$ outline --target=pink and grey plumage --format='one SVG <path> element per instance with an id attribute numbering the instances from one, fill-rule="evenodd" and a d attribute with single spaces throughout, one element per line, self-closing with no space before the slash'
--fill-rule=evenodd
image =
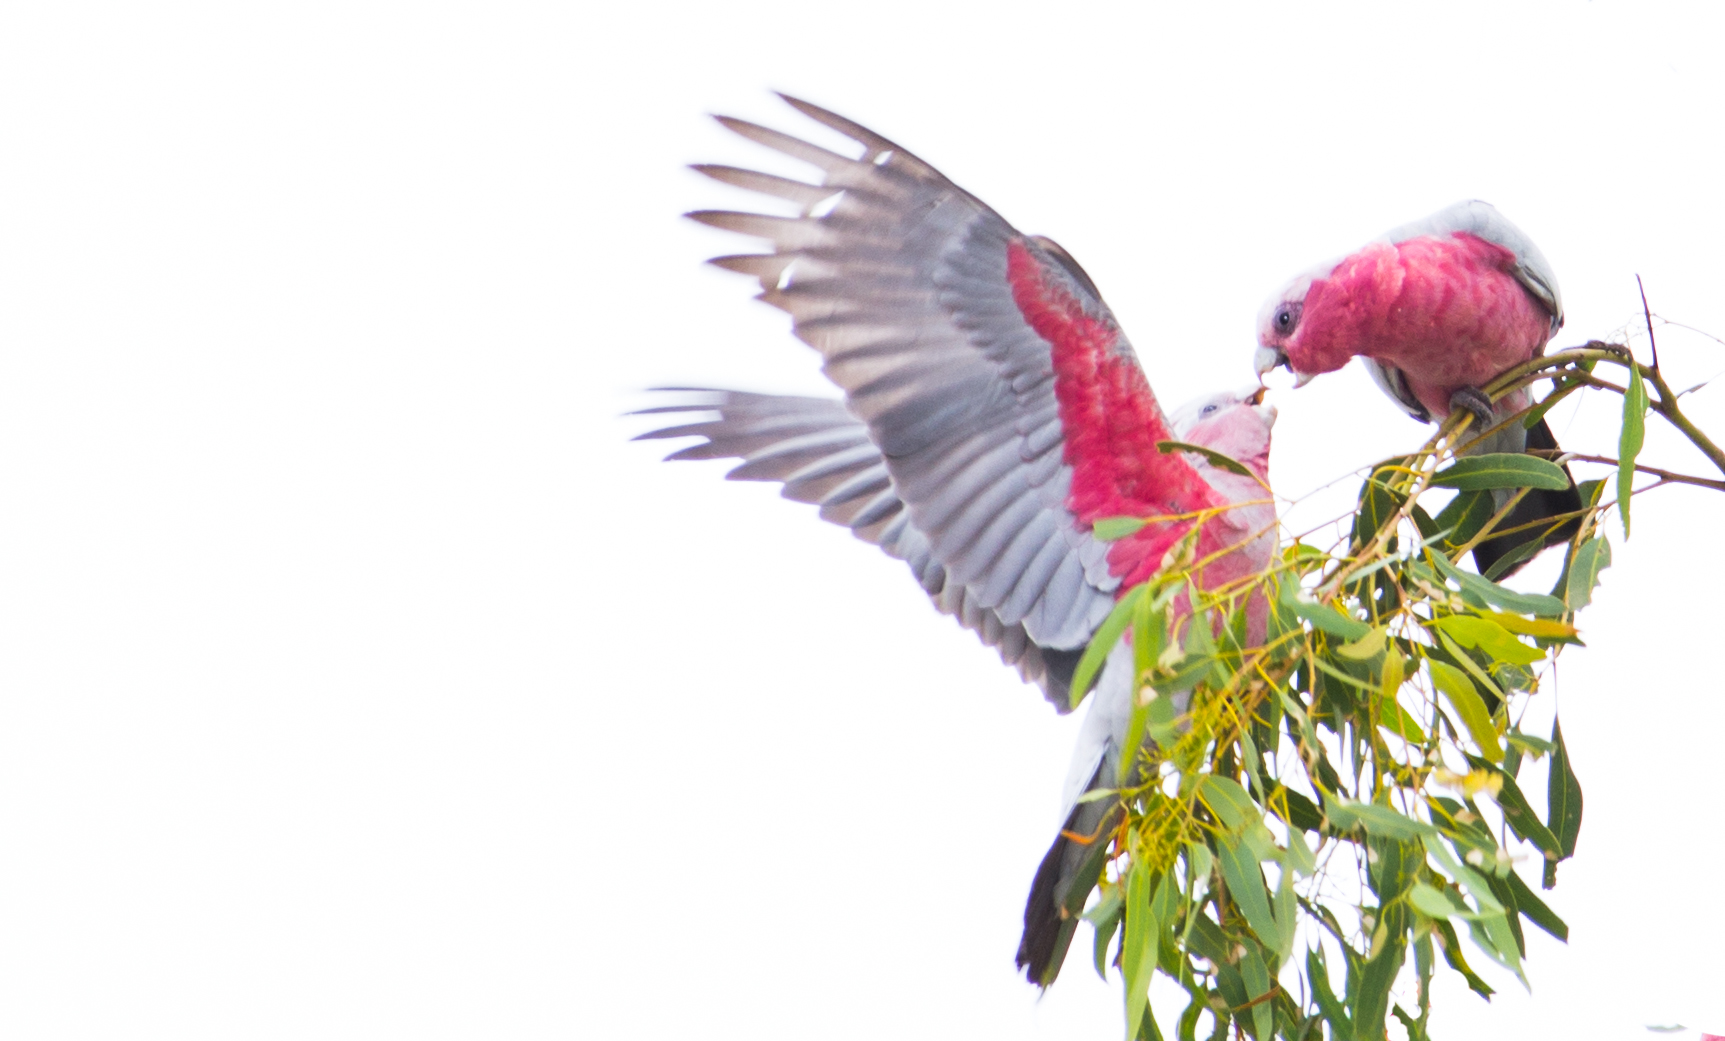
<path id="1" fill-rule="evenodd" d="M 742 458 L 731 478 L 783 482 L 786 497 L 819 505 L 822 515 L 905 562 L 941 611 L 955 616 L 1066 712 L 1073 670 L 1086 645 L 1121 594 L 1155 574 L 1169 549 L 1196 526 L 1205 588 L 1238 582 L 1266 568 L 1276 546 L 1275 513 L 1265 482 L 1274 409 L 1261 403 L 1262 389 L 1213 395 L 1169 417 L 1163 413 L 1124 335 L 1087 274 L 1053 241 L 1019 233 L 996 213 L 898 145 L 821 108 L 786 97 L 798 111 L 860 145 L 860 156 L 845 156 L 752 123 L 721 117 L 729 130 L 815 167 L 820 179 L 813 184 L 725 166 L 695 167 L 716 180 L 788 201 L 799 211 L 789 217 L 707 210 L 689 215 L 704 224 L 767 240 L 772 252 L 719 257 L 712 263 L 759 279 L 761 299 L 792 314 L 794 333 L 822 355 L 825 374 L 843 391 L 843 402 L 702 389 L 648 412 L 700 415 L 698 421 L 651 432 L 645 438 L 701 437 L 672 459 Z M 1033 883 L 1018 960 L 1031 980 L 1046 986 L 1058 971 L 1083 903 L 1101 868 L 1105 842 L 1078 843 L 1057 837 Z M 1105 800 L 1077 803 L 1086 788 L 1115 785 L 1131 698 L 1130 648 L 1115 651 L 1101 672 L 1074 759 L 1062 821 L 1066 834 L 1098 834 L 1118 807 Z M 1158 450 L 1163 440 L 1184 440 L 1236 457 L 1255 474 L 1248 478 L 1217 468 L 1199 455 Z M 1114 516 L 1158 517 L 1132 536 L 1108 544 L 1093 537 L 1093 523 Z M 1248 604 L 1248 617 L 1261 629 L 1264 604 Z"/>
<path id="2" fill-rule="evenodd" d="M 1458 406 L 1476 414 L 1483 430 L 1529 405 L 1527 391 L 1517 391 L 1493 405 L 1480 389 L 1504 371 L 1540 355 L 1564 321 L 1560 291 L 1551 265 L 1530 239 L 1488 203 L 1470 199 L 1398 228 L 1350 255 L 1298 276 L 1265 304 L 1259 319 L 1256 365 L 1260 375 L 1285 364 L 1302 383 L 1360 356 L 1380 388 L 1406 411 L 1421 421 L 1441 420 Z M 1500 527 L 1526 530 L 1484 542 L 1474 553 L 1478 568 L 1508 573 L 1525 560 L 1524 544 L 1537 537 L 1545 546 L 1567 539 L 1575 522 L 1557 519 L 1581 508 L 1573 485 L 1565 492 L 1531 490 Z M 1530 431 L 1513 421 L 1472 447 L 1474 452 L 1554 451 L 1555 442 L 1543 419 Z"/>

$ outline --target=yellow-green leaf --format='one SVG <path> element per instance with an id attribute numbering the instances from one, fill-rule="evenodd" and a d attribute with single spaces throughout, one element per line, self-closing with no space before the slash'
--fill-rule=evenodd
<path id="1" fill-rule="evenodd" d="M 1386 642 L 1387 629 L 1383 625 L 1372 629 L 1363 636 L 1338 647 L 1336 652 L 1344 657 L 1355 660 L 1367 660 L 1383 652 Z"/>
<path id="2" fill-rule="evenodd" d="M 1484 671 L 1453 639 L 1440 631 L 1437 635 L 1441 644 L 1455 659 L 1480 687 L 1489 692 L 1500 701 L 1507 700 L 1503 690 Z"/>
<path id="3" fill-rule="evenodd" d="M 1465 647 L 1476 647 L 1500 661 L 1505 661 L 1520 665 L 1528 665 L 1544 659 L 1547 652 L 1523 643 L 1505 628 L 1490 618 L 1465 615 L 1451 615 L 1429 623 Z"/>
<path id="4" fill-rule="evenodd" d="M 1381 693 L 1384 699 L 1394 701 L 1405 679 L 1405 660 L 1396 649 L 1390 648 L 1387 652 L 1383 663 Z"/>
<path id="5" fill-rule="evenodd" d="M 1108 542 L 1122 539 L 1134 534 L 1143 528 L 1147 522 L 1145 518 L 1124 517 L 1111 517 L 1097 520 L 1092 524 L 1092 534 L 1098 540 Z"/>
<path id="6" fill-rule="evenodd" d="M 1575 638 L 1579 632 L 1572 626 L 1559 621 L 1548 619 L 1528 619 L 1519 615 L 1496 611 L 1484 611 L 1481 616 L 1489 618 L 1510 632 L 1521 635 L 1556 639 Z"/>
<path id="7" fill-rule="evenodd" d="M 1380 703 L 1380 726 L 1413 745 L 1422 745 L 1427 737 L 1412 715 L 1392 697 L 1385 697 Z"/>
<path id="8" fill-rule="evenodd" d="M 1617 478 L 1618 505 L 1626 540 L 1630 529 L 1630 504 L 1632 492 L 1635 460 L 1643 446 L 1645 430 L 1645 415 L 1648 409 L 1648 400 L 1645 385 L 1638 366 L 1631 360 L 1629 367 L 1629 378 L 1624 396 L 1619 449 L 1619 464 Z"/>
<path id="9" fill-rule="evenodd" d="M 1494 725 L 1478 692 L 1467 673 L 1444 662 L 1429 658 L 1426 663 L 1434 684 L 1446 696 L 1461 718 L 1465 727 L 1486 758 L 1493 762 L 1501 762 L 1503 753 Z"/>

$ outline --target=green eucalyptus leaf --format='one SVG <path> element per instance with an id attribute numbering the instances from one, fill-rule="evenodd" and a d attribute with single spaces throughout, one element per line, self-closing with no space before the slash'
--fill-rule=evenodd
<path id="1" fill-rule="evenodd" d="M 1440 890 L 1422 882 L 1416 882 L 1409 892 L 1408 897 L 1410 903 L 1423 914 L 1433 919 L 1446 919 L 1453 916 L 1465 916 L 1470 913 L 1461 901 L 1446 890 Z"/>
<path id="2" fill-rule="evenodd" d="M 1526 944 L 1524 932 L 1521 927 L 1519 907 L 1516 902 L 1514 892 L 1505 879 L 1494 874 L 1486 878 L 1498 900 L 1505 907 L 1504 923 L 1507 927 L 1517 954 L 1524 958 L 1526 954 Z M 1512 870 L 1504 874 L 1513 874 Z"/>
<path id="3" fill-rule="evenodd" d="M 1486 673 L 1469 653 L 1465 651 L 1452 639 L 1440 630 L 1437 633 L 1439 643 L 1445 652 L 1462 668 L 1468 673 L 1479 686 L 1497 700 L 1498 705 L 1506 700 L 1503 689 Z M 1494 706 L 1490 711 L 1496 711 Z"/>
<path id="4" fill-rule="evenodd" d="M 1459 459 L 1433 476 L 1431 483 L 1435 486 L 1455 488 L 1462 491 L 1472 491 L 1522 487 L 1561 491 L 1569 487 L 1570 481 L 1562 468 L 1544 459 L 1520 453 L 1489 453 Z"/>
<path id="5" fill-rule="evenodd" d="M 1383 728 L 1411 745 L 1422 746 L 1426 740 L 1425 733 L 1413 716 L 1395 698 L 1385 697 L 1379 701 L 1380 724 Z"/>
<path id="6" fill-rule="evenodd" d="M 1337 1041 L 1354 1041 L 1352 1021 L 1342 1004 L 1335 996 L 1330 980 L 1321 945 L 1309 949 L 1307 955 L 1307 977 L 1312 989 L 1314 999 L 1324 1019 L 1331 1026 L 1331 1037 Z"/>
<path id="7" fill-rule="evenodd" d="M 1147 585 L 1138 585 L 1119 600 L 1093 636 L 1075 669 L 1070 687 L 1069 702 L 1074 708 L 1082 702 L 1097 674 L 1131 622 L 1140 600 L 1149 595 Z"/>
<path id="8" fill-rule="evenodd" d="M 1633 483 L 1635 461 L 1643 446 L 1645 433 L 1645 417 L 1649 404 L 1645 385 L 1638 365 L 1631 361 L 1629 368 L 1629 377 L 1624 395 L 1619 450 L 1619 462 L 1616 484 L 1619 510 L 1626 540 L 1630 530 L 1630 506 Z"/>
<path id="9" fill-rule="evenodd" d="M 1144 528 L 1148 522 L 1147 518 L 1124 517 L 1112 517 L 1096 520 L 1092 526 L 1092 536 L 1100 541 L 1110 542 L 1129 537 Z"/>
<path id="10" fill-rule="evenodd" d="M 1600 573 L 1611 564 L 1611 552 L 1608 540 L 1602 535 L 1596 535 L 1585 542 L 1576 550 L 1567 574 L 1564 587 L 1564 597 L 1569 611 L 1578 611 L 1590 604 L 1593 591 L 1598 587 Z"/>
<path id="11" fill-rule="evenodd" d="M 1489 884 L 1483 876 L 1457 858 L 1434 833 L 1424 836 L 1425 848 L 1466 891 L 1473 898 L 1480 913 L 1484 915 L 1503 914 L 1506 910 L 1498 901 Z"/>
<path id="12" fill-rule="evenodd" d="M 1189 873 L 1195 878 L 1205 878 L 1211 873 L 1213 866 L 1213 857 L 1207 845 L 1200 842 L 1188 842 L 1185 848 Z"/>
<path id="13" fill-rule="evenodd" d="M 1384 1027 L 1390 1003 L 1389 993 L 1405 959 L 1409 914 L 1406 904 L 1394 903 L 1380 908 L 1380 919 L 1374 939 L 1381 935 L 1383 941 L 1373 943 L 1376 949 L 1364 967 L 1353 1008 L 1353 1019 L 1357 1038 L 1380 1038 L 1384 1036 Z"/>
<path id="14" fill-rule="evenodd" d="M 1436 829 L 1429 823 L 1408 817 L 1389 807 L 1337 798 L 1326 800 L 1325 811 L 1327 818 L 1332 825 L 1344 831 L 1349 831 L 1362 826 L 1368 834 L 1394 840 L 1412 840 L 1437 834 Z"/>
<path id="15" fill-rule="evenodd" d="M 1406 496 L 1390 488 L 1389 483 L 1406 465 L 1407 457 L 1397 457 L 1377 465 L 1361 487 L 1355 519 L 1353 541 L 1355 546 L 1363 546 L 1370 542 L 1384 525 L 1406 503 Z"/>
<path id="16" fill-rule="evenodd" d="M 1554 720 L 1551 742 L 1554 747 L 1548 777 L 1548 804 L 1547 827 L 1556 837 L 1561 855 L 1560 860 L 1573 856 L 1581 824 L 1583 804 L 1582 790 L 1573 772 L 1562 737 L 1559 722 Z M 1556 861 L 1547 860 L 1542 887 L 1550 890 L 1556 883 Z"/>
<path id="17" fill-rule="evenodd" d="M 1125 1009 L 1127 1037 L 1132 1039 L 1136 1034 L 1147 1006 L 1149 981 L 1154 970 L 1160 927 L 1152 911 L 1152 895 L 1157 881 L 1148 870 L 1135 864 L 1124 881 L 1126 890 L 1124 928 L 1121 951 L 1122 971 L 1125 981 Z"/>
<path id="18" fill-rule="evenodd" d="M 1246 954 L 1240 959 L 1239 970 L 1245 984 L 1250 1006 L 1249 1013 L 1253 1036 L 1260 1041 L 1273 1041 L 1275 1006 L 1266 998 L 1270 995 L 1274 980 L 1260 950 L 1254 944 L 1246 944 Z"/>
<path id="19" fill-rule="evenodd" d="M 1290 583 L 1282 586 L 1281 602 L 1297 616 L 1311 622 L 1314 628 L 1347 641 L 1359 640 L 1371 631 L 1371 626 L 1342 614 L 1333 607 L 1305 598 L 1299 588 Z"/>
<path id="20" fill-rule="evenodd" d="M 1412 840 L 1394 840 L 1373 834 L 1368 841 L 1368 881 L 1382 903 L 1387 905 L 1402 897 L 1417 880 L 1425 859 L 1420 842 Z"/>
<path id="21" fill-rule="evenodd" d="M 1120 887 L 1113 887 L 1099 900 L 1096 906 L 1084 913 L 1083 918 L 1091 923 L 1094 930 L 1094 961 L 1096 970 L 1100 978 L 1107 980 L 1107 956 L 1111 942 L 1121 923 L 1124 911 L 1124 900 Z"/>
<path id="22" fill-rule="evenodd" d="M 1463 976 L 1471 990 L 1483 998 L 1489 999 L 1495 991 L 1471 969 L 1466 960 L 1453 925 L 1447 921 L 1437 921 L 1435 925 L 1436 930 L 1443 938 L 1442 950 L 1445 961 L 1454 971 Z"/>
<path id="23" fill-rule="evenodd" d="M 1523 643 L 1497 622 L 1489 618 L 1469 615 L 1452 615 L 1437 619 L 1430 623 L 1464 647 L 1476 647 L 1495 659 L 1521 665 L 1533 664 L 1546 658 L 1546 652 Z"/>
<path id="24" fill-rule="evenodd" d="M 1387 631 L 1385 626 L 1377 626 L 1368 631 L 1366 635 L 1344 644 L 1336 649 L 1336 653 L 1343 657 L 1358 661 L 1367 661 L 1385 652 Z"/>
<path id="25" fill-rule="evenodd" d="M 1487 617 L 1511 633 L 1549 639 L 1577 642 L 1577 631 L 1573 626 L 1557 620 L 1540 618 L 1530 619 L 1519 615 L 1496 611 L 1483 612 L 1482 617 Z"/>
<path id="26" fill-rule="evenodd" d="M 1555 384 L 1545 398 L 1527 412 L 1522 421 L 1523 428 L 1530 430 L 1561 400 L 1582 384 L 1578 380 L 1566 379 Z"/>
<path id="27" fill-rule="evenodd" d="M 1441 537 L 1444 531 L 1424 508 L 1416 503 L 1411 510 L 1410 515 L 1420 533 L 1422 540 L 1429 542 Z"/>
<path id="28" fill-rule="evenodd" d="M 1435 659 L 1427 659 L 1426 663 L 1434 684 L 1448 699 L 1476 744 L 1492 762 L 1500 762 L 1503 754 L 1490 714 L 1468 674 L 1462 670 Z"/>
<path id="29" fill-rule="evenodd" d="M 1244 916 L 1251 929 L 1266 946 L 1274 950 L 1281 947 L 1281 929 L 1271 910 L 1270 897 L 1257 860 L 1242 839 L 1231 835 L 1218 839 L 1216 854 L 1229 895 Z"/>
<path id="30" fill-rule="evenodd" d="M 1521 915 L 1560 941 L 1567 943 L 1568 927 L 1527 885 L 1516 872 L 1512 871 L 1506 877 L 1506 882 L 1512 892 Z"/>
<path id="31" fill-rule="evenodd" d="M 1290 829 L 1286 848 L 1281 859 L 1286 870 L 1300 877 L 1309 877 L 1317 871 L 1316 858 L 1301 831 Z"/>
<path id="32" fill-rule="evenodd" d="M 1543 539 L 1535 537 L 1517 545 L 1503 554 L 1500 558 L 1493 562 L 1485 573 L 1486 578 L 1493 581 L 1506 575 L 1527 561 L 1538 555 L 1545 547 Z"/>
<path id="33" fill-rule="evenodd" d="M 1442 547 L 1446 552 L 1454 553 L 1455 549 L 1471 540 L 1493 516 L 1495 509 L 1490 491 L 1460 492 L 1450 500 L 1434 519 L 1436 530 L 1449 532 L 1441 539 Z"/>
<path id="34" fill-rule="evenodd" d="M 1262 814 L 1258 806 L 1244 787 L 1230 778 L 1214 774 L 1208 774 L 1203 776 L 1197 793 L 1204 803 L 1222 822 L 1231 833 L 1242 834 L 1254 825 L 1261 825 Z"/>
<path id="35" fill-rule="evenodd" d="M 1529 754 L 1536 758 L 1549 754 L 1554 750 L 1555 745 L 1550 741 L 1512 729 L 1505 737 L 1508 743 Z"/>
<path id="36" fill-rule="evenodd" d="M 1156 447 L 1161 454 L 1168 454 L 1174 452 L 1190 453 L 1199 455 L 1206 459 L 1211 465 L 1229 472 L 1248 477 L 1254 476 L 1250 469 L 1238 461 L 1222 453 L 1206 447 L 1174 440 L 1157 441 Z"/>
<path id="37" fill-rule="evenodd" d="M 1442 553 L 1434 549 L 1429 554 L 1434 565 L 1445 577 L 1455 581 L 1466 591 L 1474 593 L 1478 598 L 1504 611 L 1516 614 L 1531 614 L 1549 617 L 1558 617 L 1566 611 L 1563 601 L 1551 596 L 1521 593 L 1506 588 L 1481 576 L 1459 569 Z"/>
<path id="38" fill-rule="evenodd" d="M 1531 843 L 1549 858 L 1556 859 L 1562 856 L 1561 845 L 1557 837 L 1538 818 L 1513 777 L 1481 758 L 1469 754 L 1467 758 L 1474 767 L 1497 774 L 1501 781 L 1501 786 L 1495 796 L 1505 821 L 1517 836 Z"/>

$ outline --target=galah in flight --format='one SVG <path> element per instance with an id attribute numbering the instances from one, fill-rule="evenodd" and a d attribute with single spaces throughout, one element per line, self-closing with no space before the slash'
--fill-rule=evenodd
<path id="1" fill-rule="evenodd" d="M 1266 468 L 1275 409 L 1262 403 L 1262 388 L 1211 395 L 1166 417 L 1116 320 L 1083 270 L 1052 240 L 1023 234 L 917 157 L 867 129 L 813 105 L 786 97 L 792 107 L 861 147 L 854 158 L 742 120 L 719 117 L 735 134 L 815 167 L 815 184 L 727 166 L 696 166 L 710 178 L 795 204 L 795 216 L 712 211 L 689 214 L 701 223 L 768 241 L 771 252 L 718 257 L 712 263 L 759 279 L 761 299 L 792 314 L 794 333 L 823 356 L 823 371 L 843 392 L 843 401 L 685 388 L 679 401 L 645 412 L 705 414 L 699 421 L 650 432 L 646 438 L 703 437 L 669 459 L 742 458 L 729 478 L 782 482 L 785 497 L 819 505 L 821 515 L 905 562 L 939 609 L 976 633 L 1063 712 L 1070 709 L 1070 684 L 1085 647 L 1122 594 L 1156 575 L 1169 551 L 1196 526 L 1197 583 L 1204 589 L 1240 589 L 1252 642 L 1262 641 L 1266 602 L 1250 588 L 1278 545 Z M 1035 876 L 1017 960 L 1031 981 L 1046 986 L 1057 974 L 1086 898 L 1097 881 L 1120 806 L 1107 799 L 1078 803 L 1085 789 L 1117 786 L 1134 693 L 1132 649 L 1124 642 L 1105 660 L 1074 756 L 1059 833 Z M 1092 524 L 1110 517 L 1153 518 L 1136 534 L 1109 543 L 1093 537 Z M 1158 450 L 1169 439 L 1202 446 L 1242 463 L 1251 473 L 1239 474 L 1198 453 Z"/>
<path id="2" fill-rule="evenodd" d="M 1359 356 L 1381 389 L 1417 420 L 1439 422 L 1459 406 L 1477 416 L 1476 431 L 1487 431 L 1531 402 L 1525 389 L 1492 403 L 1481 389 L 1504 371 L 1540 355 L 1564 321 L 1561 296 L 1552 267 L 1531 240 L 1488 203 L 1471 199 L 1391 231 L 1352 254 L 1299 275 L 1266 303 L 1259 316 L 1256 364 L 1260 377 L 1282 364 L 1295 373 L 1298 386 Z M 1572 535 L 1577 521 L 1554 520 L 1582 507 L 1573 481 L 1565 492 L 1531 489 L 1498 528 L 1523 530 L 1483 542 L 1473 553 L 1481 573 L 1535 538 L 1550 546 Z M 1556 442 L 1543 418 L 1530 430 L 1515 420 L 1475 444 L 1470 452 L 1556 451 Z M 1513 492 L 1496 492 L 1500 508 Z"/>

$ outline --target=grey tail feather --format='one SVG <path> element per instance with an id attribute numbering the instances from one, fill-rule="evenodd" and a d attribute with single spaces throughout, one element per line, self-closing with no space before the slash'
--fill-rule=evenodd
<path id="1" fill-rule="evenodd" d="M 1569 486 L 1563 491 L 1531 489 L 1499 526 L 1505 529 L 1524 529 L 1481 542 L 1473 551 L 1474 563 L 1480 574 L 1496 579 L 1511 575 L 1546 548 L 1568 541 L 1579 528 L 1580 520 L 1577 515 L 1561 521 L 1553 520 L 1567 514 L 1577 514 L 1582 508 L 1581 497 L 1573 477 L 1565 465 L 1565 473 L 1569 478 Z M 1558 447 L 1546 421 L 1542 418 L 1535 426 L 1527 431 L 1526 449 L 1536 452 L 1556 452 Z"/>
<path id="2" fill-rule="evenodd" d="M 1076 669 L 1084 653 L 1084 649 L 1062 650 L 1042 646 L 1041 653 L 1047 671 L 1045 687 L 1050 698 L 1070 704 L 1070 693 L 1071 683 L 1075 676 Z M 1062 712 L 1069 711 L 1065 707 Z"/>
<path id="3" fill-rule="evenodd" d="M 1039 865 L 1024 912 L 1024 930 L 1016 957 L 1016 965 L 1025 971 L 1028 981 L 1046 989 L 1058 975 L 1072 941 L 1084 905 L 1101 875 L 1109 845 L 1108 833 L 1117 825 L 1120 808 L 1118 802 L 1096 802 L 1077 806 Z M 1071 834 L 1094 835 L 1088 845 L 1067 837 Z"/>

